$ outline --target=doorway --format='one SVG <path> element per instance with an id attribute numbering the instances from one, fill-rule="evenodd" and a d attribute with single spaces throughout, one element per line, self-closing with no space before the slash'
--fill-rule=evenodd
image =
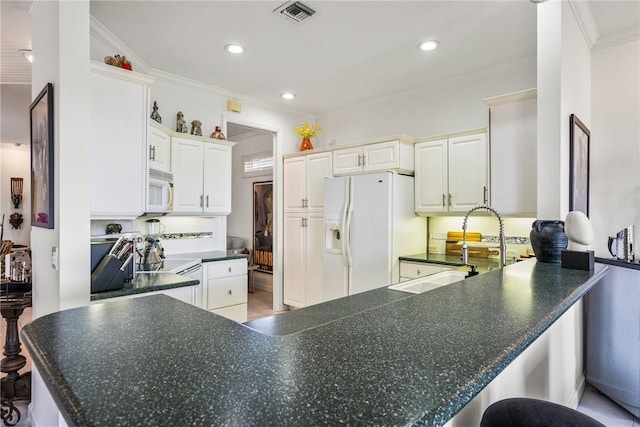
<path id="1" fill-rule="evenodd" d="M 273 206 L 273 191 L 268 191 L 271 187 L 275 190 L 274 156 L 275 150 L 276 132 L 245 124 L 226 122 L 227 139 L 236 143 L 232 151 L 232 206 L 231 213 L 227 218 L 227 235 L 242 239 L 243 243 L 250 251 L 250 267 L 249 278 L 251 291 L 248 295 L 248 321 L 274 314 L 278 292 L 274 291 L 273 268 L 275 263 L 273 247 L 275 238 L 274 232 L 275 222 Z"/>

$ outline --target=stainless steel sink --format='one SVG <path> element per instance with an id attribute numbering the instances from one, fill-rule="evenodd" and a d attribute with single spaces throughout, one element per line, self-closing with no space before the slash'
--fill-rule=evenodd
<path id="1" fill-rule="evenodd" d="M 442 272 L 389 286 L 388 289 L 417 294 L 423 293 L 444 286 L 461 281 L 465 279 L 466 273 L 459 271 L 446 271 Z"/>

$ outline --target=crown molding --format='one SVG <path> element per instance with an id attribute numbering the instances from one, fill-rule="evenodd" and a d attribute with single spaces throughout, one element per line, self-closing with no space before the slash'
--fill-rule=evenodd
<path id="1" fill-rule="evenodd" d="M 592 50 L 597 50 L 606 48 L 638 40 L 640 40 L 640 26 L 630 26 L 616 31 L 607 33 L 600 36 Z"/>
<path id="2" fill-rule="evenodd" d="M 157 69 L 153 68 L 148 70 L 148 74 L 157 78 L 188 86 L 194 87 L 199 89 L 240 100 L 246 101 L 258 106 L 269 108 L 269 109 L 296 115 L 307 117 L 316 117 L 312 114 L 304 111 L 288 109 L 278 105 L 261 100 L 261 99 L 213 85 Z"/>
<path id="3" fill-rule="evenodd" d="M 419 91 L 426 91 L 430 90 L 451 88 L 467 84 L 484 80 L 497 74 L 501 74 L 521 70 L 533 68 L 535 71 L 537 64 L 536 57 L 531 57 L 509 63 L 496 65 L 473 71 L 453 77 L 444 79 L 423 85 L 411 88 L 407 90 L 360 103 L 318 115 L 318 118 L 321 118 L 341 113 L 350 111 L 357 108 L 361 108 L 378 103 L 391 100 Z"/>
<path id="4" fill-rule="evenodd" d="M 151 67 L 140 57 L 137 55 L 126 45 L 112 33 L 102 24 L 92 16 L 90 16 L 90 36 L 96 39 L 96 40 L 115 53 L 118 53 L 128 58 L 130 62 L 135 65 L 135 69 L 142 74 L 148 74 Z"/>
<path id="5" fill-rule="evenodd" d="M 590 50 L 593 48 L 600 37 L 600 34 L 594 19 L 589 3 L 584 1 L 569 0 L 569 4 L 576 18 L 578 24 Z"/>

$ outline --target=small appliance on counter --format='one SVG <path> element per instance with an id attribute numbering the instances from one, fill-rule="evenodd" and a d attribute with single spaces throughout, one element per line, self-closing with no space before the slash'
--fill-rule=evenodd
<path id="1" fill-rule="evenodd" d="M 165 232 L 165 226 L 161 223 L 159 219 L 155 218 L 153 218 L 145 221 L 146 225 L 146 231 L 147 235 L 156 235 L 161 234 Z"/>
<path id="2" fill-rule="evenodd" d="M 138 271 L 158 271 L 163 269 L 164 265 L 164 251 L 162 246 L 158 240 L 149 236 L 144 239 L 144 244 L 141 251 L 137 252 L 140 256 L 137 264 L 136 265 Z"/>
<path id="3" fill-rule="evenodd" d="M 617 233 L 615 237 L 608 237 L 608 249 L 612 256 L 617 259 L 628 262 L 634 262 L 634 247 L 633 243 L 634 237 L 634 226 L 630 225 Z"/>

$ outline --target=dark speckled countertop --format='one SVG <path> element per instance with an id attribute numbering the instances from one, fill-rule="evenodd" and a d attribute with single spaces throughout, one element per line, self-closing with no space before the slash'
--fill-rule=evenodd
<path id="1" fill-rule="evenodd" d="M 126 282 L 122 289 L 91 294 L 90 301 L 95 301 L 119 297 L 145 293 L 181 287 L 198 285 L 199 281 L 185 276 L 169 273 L 150 273 L 146 272 L 143 274 L 138 274 L 135 279 L 130 282 Z M 171 258 L 200 259 L 204 262 L 212 262 L 232 259 L 247 258 L 247 254 L 236 253 L 232 251 L 207 251 L 172 255 Z"/>
<path id="2" fill-rule="evenodd" d="M 608 268 L 597 263 L 594 272 L 563 269 L 557 264 L 544 264 L 529 260 L 418 295 L 383 289 L 326 303 L 321 310 L 313 307 L 297 310 L 292 322 L 325 316 L 312 327 L 293 327 L 272 336 L 160 294 L 67 310 L 39 318 L 24 327 L 21 334 L 35 364 L 69 425 L 118 425 L 137 426 L 160 425 L 412 425 L 441 426 L 453 416 L 602 277 Z M 332 307 L 341 314 L 331 315 Z"/>
<path id="3" fill-rule="evenodd" d="M 117 290 L 95 293 L 90 296 L 91 301 L 95 301 L 119 297 L 177 288 L 181 287 L 198 285 L 199 281 L 182 275 L 167 273 L 146 273 L 137 275 L 136 278 L 129 282 L 125 282 L 124 287 Z"/>

